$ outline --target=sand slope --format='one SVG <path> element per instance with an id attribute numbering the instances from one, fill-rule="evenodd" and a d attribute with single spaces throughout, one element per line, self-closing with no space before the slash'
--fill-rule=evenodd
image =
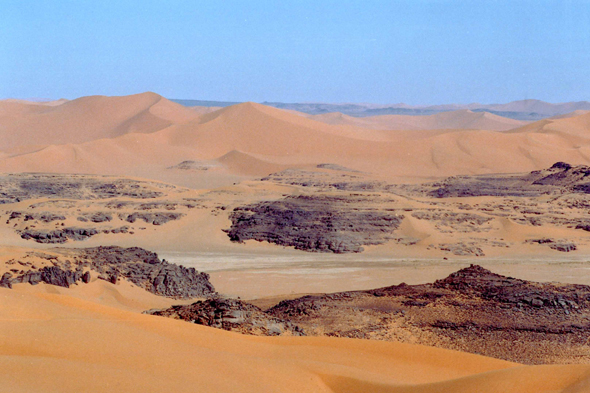
<path id="1" fill-rule="evenodd" d="M 474 355 L 426 347 L 405 344 L 343 339 L 283 337 L 275 338 L 245 336 L 160 317 L 143 315 L 101 303 L 99 292 L 107 290 L 103 282 L 92 297 L 84 298 L 60 294 L 50 286 L 19 287 L 12 290 L 0 289 L 0 366 L 3 390 L 13 392 L 164 392 L 369 392 L 478 392 L 503 393 L 584 392 L 589 388 L 590 366 L 545 366 L 527 367 Z"/>
<path id="2" fill-rule="evenodd" d="M 585 142 L 590 140 L 590 111 L 580 111 L 575 113 L 571 113 L 570 116 L 547 119 L 542 120 L 511 131 L 509 132 L 524 133 L 551 134 L 563 137 L 568 137 L 579 142 Z"/>

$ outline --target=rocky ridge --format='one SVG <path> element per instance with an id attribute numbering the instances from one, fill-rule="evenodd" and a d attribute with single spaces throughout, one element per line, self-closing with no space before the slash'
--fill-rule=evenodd
<path id="1" fill-rule="evenodd" d="M 271 315 L 285 319 L 304 329 L 308 335 L 320 335 L 411 342 L 465 351 L 529 364 L 552 363 L 590 362 L 588 354 L 590 335 L 590 286 L 552 283 L 536 283 L 496 274 L 477 265 L 472 265 L 432 284 L 412 285 L 403 284 L 367 291 L 360 291 L 311 296 L 281 302 L 267 311 Z"/>

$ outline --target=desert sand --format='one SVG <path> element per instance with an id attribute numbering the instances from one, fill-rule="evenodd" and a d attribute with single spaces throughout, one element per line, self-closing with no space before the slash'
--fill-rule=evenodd
<path id="1" fill-rule="evenodd" d="M 537 280 L 588 284 L 585 261 L 590 253 L 590 233 L 582 228 L 587 210 L 586 196 L 567 189 L 533 196 L 475 196 L 442 198 L 402 192 L 390 186 L 401 183 L 417 184 L 449 176 L 540 171 L 561 160 L 579 166 L 590 164 L 590 114 L 584 112 L 528 123 L 465 110 L 421 117 L 391 116 L 352 118 L 339 114 L 306 116 L 254 103 L 245 103 L 223 108 L 185 108 L 151 92 L 125 97 L 90 97 L 47 103 L 33 103 L 10 100 L 0 101 L 0 169 L 2 180 L 0 274 L 10 270 L 5 262 L 29 250 L 45 250 L 58 244 L 64 247 L 139 246 L 155 251 L 174 262 L 211 272 L 211 280 L 220 293 L 248 298 L 286 298 L 296 294 L 372 288 L 401 283 L 430 282 L 474 261 L 502 273 Z M 590 389 L 589 366 L 524 366 L 485 357 L 415 345 L 334 338 L 249 337 L 141 313 L 145 310 L 170 306 L 174 300 L 158 297 L 122 281 L 115 285 L 99 280 L 65 290 L 49 285 L 16 284 L 13 289 L 0 288 L 0 360 L 3 388 L 10 392 L 149 391 L 422 392 L 584 392 Z M 396 236 L 364 245 L 362 254 L 313 254 L 264 241 L 231 242 L 226 232 L 233 226 L 231 212 L 289 200 L 343 207 L 332 217 L 368 222 L 385 220 Z M 26 174 L 30 172 L 64 174 L 69 176 Z"/>

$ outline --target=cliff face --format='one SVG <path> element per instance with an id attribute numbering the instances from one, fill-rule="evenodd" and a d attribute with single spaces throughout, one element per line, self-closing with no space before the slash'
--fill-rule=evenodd
<path id="1" fill-rule="evenodd" d="M 293 247 L 297 249 L 314 252 L 352 253 L 364 251 L 363 246 L 381 244 L 392 238 L 391 234 L 401 223 L 403 216 L 391 212 L 375 211 L 364 206 L 353 198 L 347 197 L 315 196 L 299 196 L 276 201 L 265 202 L 237 208 L 230 215 L 233 224 L 227 232 L 231 240 L 240 242 L 246 240 L 266 241 L 274 244 Z M 353 206 L 349 205 L 358 202 Z"/>

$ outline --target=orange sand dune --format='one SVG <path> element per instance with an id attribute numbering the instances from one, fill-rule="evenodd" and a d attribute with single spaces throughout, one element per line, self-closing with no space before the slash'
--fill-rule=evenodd
<path id="1" fill-rule="evenodd" d="M 137 115 L 146 121 L 132 121 L 143 133 L 131 132 L 126 128 L 116 128 L 125 134 L 118 137 L 64 145 L 54 145 L 43 148 L 7 152 L 0 160 L 0 172 L 34 171 L 100 173 L 139 176 L 167 181 L 168 173 L 165 169 L 186 160 L 215 160 L 233 151 L 230 168 L 236 169 L 235 175 L 240 173 L 261 176 L 280 167 L 308 165 L 329 162 L 390 178 L 397 177 L 425 177 L 498 172 L 520 172 L 545 168 L 557 161 L 566 161 L 575 164 L 588 164 L 590 160 L 590 114 L 564 119 L 544 120 L 507 132 L 479 130 L 409 130 L 401 131 L 379 130 L 346 125 L 333 125 L 320 122 L 278 109 L 254 103 L 239 104 L 192 118 L 184 116 L 184 109 L 178 114 L 175 107 L 153 94 L 145 94 L 140 97 L 150 109 Z M 83 98 L 59 106 L 82 105 Z M 98 121 L 90 115 L 85 119 L 92 124 Z M 124 98 L 137 101 L 138 95 Z M 456 116 L 455 112 L 443 115 Z M 157 99 L 157 104 L 148 104 Z"/>
<path id="2" fill-rule="evenodd" d="M 91 96 L 64 102 L 59 101 L 59 105 L 44 105 L 37 103 L 6 101 L 0 101 L 0 151 L 18 146 L 32 144 L 41 145 L 71 143 L 80 143 L 101 138 L 110 138 L 133 132 L 148 133 L 162 129 L 170 125 L 185 122 L 199 115 L 198 114 L 178 104 L 173 103 L 154 93 L 144 93 L 136 95 L 119 97 Z"/>
<path id="3" fill-rule="evenodd" d="M 85 299 L 78 290 L 75 296 L 68 295 L 68 291 L 41 284 L 35 287 L 19 285 L 14 290 L 0 289 L 0 372 L 3 390 L 13 393 L 36 392 L 164 392 L 319 392 L 350 393 L 354 392 L 431 393 L 498 393 L 583 393 L 590 387 L 590 366 L 525 366 L 475 355 L 415 345 L 386 342 L 331 338 L 279 337 L 275 338 L 246 336 L 156 316 L 144 315 L 103 302 L 100 292 L 115 289 L 112 284 L 93 282 L 89 286 L 97 286 Z"/>
<path id="4" fill-rule="evenodd" d="M 331 113 L 318 115 L 306 116 L 312 119 L 326 123 L 336 125 L 348 125 L 374 129 L 391 130 L 420 130 L 443 129 L 464 129 L 504 131 L 522 126 L 529 122 L 506 118 L 486 112 L 473 112 L 469 110 L 459 110 L 457 111 L 443 112 L 431 115 L 423 116 L 395 115 L 385 115 L 366 117 L 354 117 L 338 113 Z"/>
<path id="5" fill-rule="evenodd" d="M 520 133 L 527 133 L 550 134 L 558 135 L 579 142 L 587 143 L 590 139 L 590 111 L 580 111 L 581 114 L 574 116 L 561 117 L 541 120 L 511 131 L 509 132 Z"/>

